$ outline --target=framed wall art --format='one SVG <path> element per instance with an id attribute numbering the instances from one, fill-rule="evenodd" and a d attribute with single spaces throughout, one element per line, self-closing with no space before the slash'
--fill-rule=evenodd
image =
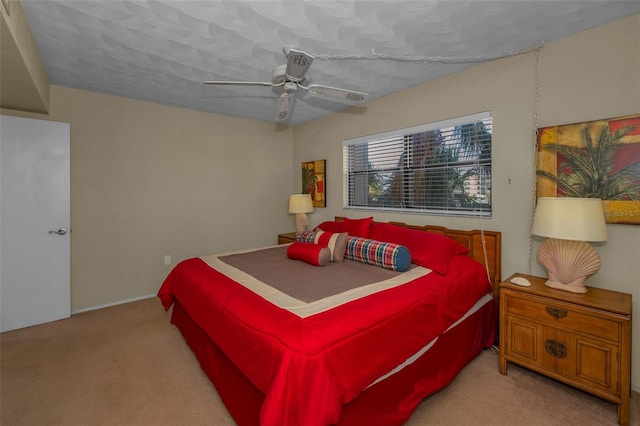
<path id="1" fill-rule="evenodd" d="M 540 128 L 537 135 L 538 149 L 536 172 L 537 177 L 536 196 L 555 197 L 601 198 L 607 224 L 640 224 L 640 114 L 636 115 Z"/>
<path id="2" fill-rule="evenodd" d="M 302 170 L 302 193 L 306 193 L 311 194 L 312 201 L 314 207 L 326 207 L 326 185 L 325 166 L 326 160 L 315 160 L 317 161 L 303 162 L 301 166 Z"/>

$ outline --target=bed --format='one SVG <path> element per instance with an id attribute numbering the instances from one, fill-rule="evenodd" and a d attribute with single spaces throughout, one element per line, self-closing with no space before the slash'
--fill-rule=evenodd
<path id="1" fill-rule="evenodd" d="M 497 310 L 494 291 L 500 279 L 501 233 L 492 231 L 462 231 L 440 227 L 374 222 L 372 218 L 356 219 L 337 217 L 316 227 L 316 236 L 346 237 L 348 243 L 344 261 L 335 260 L 322 267 L 289 257 L 293 247 L 302 247 L 303 242 L 188 259 L 180 263 L 169 273 L 158 293 L 164 308 L 171 311 L 171 321 L 180 331 L 198 359 L 203 370 L 214 384 L 228 410 L 239 425 L 399 425 L 405 422 L 424 398 L 449 384 L 464 366 L 495 341 L 497 326 Z M 402 253 L 410 252 L 411 264 L 406 272 L 365 262 L 348 251 L 363 241 Z M 331 254 L 341 254 L 345 246 L 337 245 Z"/>

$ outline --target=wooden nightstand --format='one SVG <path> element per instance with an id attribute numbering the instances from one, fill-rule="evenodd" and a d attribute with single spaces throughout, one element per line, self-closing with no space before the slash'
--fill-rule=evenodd
<path id="1" fill-rule="evenodd" d="M 586 294 L 578 294 L 550 288 L 544 285 L 546 279 L 522 274 L 515 274 L 499 285 L 500 299 L 500 348 L 499 369 L 501 374 L 506 374 L 509 361 L 575 387 L 618 405 L 618 422 L 622 425 L 629 425 L 631 326 L 632 303 L 630 294 L 589 287 Z M 523 276 L 533 284 L 529 287 L 522 287 L 508 282 L 513 276 Z"/>
<path id="2" fill-rule="evenodd" d="M 286 244 L 294 242 L 296 237 L 296 233 L 294 232 L 290 232 L 292 233 L 288 233 L 278 234 L 278 244 Z"/>

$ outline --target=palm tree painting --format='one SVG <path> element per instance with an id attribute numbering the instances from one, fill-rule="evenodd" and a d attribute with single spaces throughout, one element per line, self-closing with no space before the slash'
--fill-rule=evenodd
<path id="1" fill-rule="evenodd" d="M 602 198 L 607 223 L 640 224 L 640 115 L 601 120 L 538 129 L 537 188 L 537 196 L 596 198 Z"/>
<path id="2" fill-rule="evenodd" d="M 306 193 L 311 194 L 312 202 L 314 207 L 326 207 L 326 198 L 325 165 L 326 160 L 317 160 L 315 161 L 304 162 L 301 164 L 302 174 L 302 193 Z"/>

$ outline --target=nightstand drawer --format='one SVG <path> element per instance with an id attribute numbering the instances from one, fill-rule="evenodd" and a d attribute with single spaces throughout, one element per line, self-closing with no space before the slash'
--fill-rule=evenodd
<path id="1" fill-rule="evenodd" d="M 597 311 L 583 309 L 573 305 L 556 302 L 547 301 L 541 298 L 529 297 L 526 299 L 513 295 L 508 294 L 506 298 L 506 310 L 509 315 L 517 315 L 551 325 L 555 327 L 569 329 L 575 332 L 591 335 L 617 342 L 620 336 L 620 326 L 618 322 L 599 316 Z"/>

